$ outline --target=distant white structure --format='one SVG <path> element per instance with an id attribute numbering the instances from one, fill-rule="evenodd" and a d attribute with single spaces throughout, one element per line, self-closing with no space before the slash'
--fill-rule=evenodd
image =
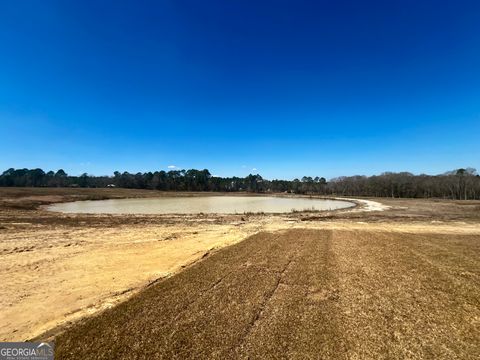
<path id="1" fill-rule="evenodd" d="M 110 188 L 114 188 L 117 186 L 114 184 L 108 184 L 107 187 Z"/>

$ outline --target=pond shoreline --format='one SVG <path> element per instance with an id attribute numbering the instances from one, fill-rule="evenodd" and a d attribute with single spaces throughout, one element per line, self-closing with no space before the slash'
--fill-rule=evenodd
<path id="1" fill-rule="evenodd" d="M 207 214 L 215 215 L 244 214 L 279 214 L 326 211 L 351 210 L 362 204 L 362 200 L 329 197 L 266 195 L 242 196 L 236 195 L 232 196 L 228 194 L 214 195 L 208 196 L 189 196 L 188 200 L 183 196 L 168 196 L 145 198 L 134 198 L 99 200 L 88 200 L 69 202 L 61 202 L 40 207 L 44 210 L 66 214 L 99 214 L 122 215 L 184 215 Z"/>

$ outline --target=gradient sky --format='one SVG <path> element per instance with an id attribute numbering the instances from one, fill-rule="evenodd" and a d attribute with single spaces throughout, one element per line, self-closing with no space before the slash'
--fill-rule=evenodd
<path id="1" fill-rule="evenodd" d="M 14 1 L 0 0 L 0 171 L 12 167 L 40 167 L 48 170 L 62 168 L 69 173 L 111 174 L 116 170 L 134 172 L 178 168 L 209 168 L 213 174 L 225 176 L 259 173 L 268 178 L 293 178 L 305 175 L 331 177 L 342 175 L 373 174 L 385 171 L 407 171 L 433 174 L 460 167 L 480 167 L 480 1 L 280 1 L 180 1 L 52 1 L 44 0 Z"/>

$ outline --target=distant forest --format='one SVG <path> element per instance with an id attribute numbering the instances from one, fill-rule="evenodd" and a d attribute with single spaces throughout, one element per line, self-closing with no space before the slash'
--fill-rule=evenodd
<path id="1" fill-rule="evenodd" d="M 453 170 L 440 175 L 414 175 L 408 172 L 394 173 L 389 172 L 374 176 L 354 176 L 333 178 L 328 181 L 322 177 L 304 177 L 300 179 L 288 180 L 267 180 L 258 175 L 251 174 L 243 178 L 237 177 L 220 177 L 212 176 L 208 170 L 185 170 L 159 171 L 133 174 L 126 172 L 115 172 L 113 176 L 93 176 L 85 173 L 79 176 L 70 176 L 63 170 L 45 172 L 41 169 L 15 169 L 11 168 L 3 172 L 0 176 L 0 186 L 11 187 L 114 187 L 171 191 L 258 192 L 256 193 L 284 192 L 303 194 L 386 197 L 433 198 L 468 199 L 480 199 L 480 177 L 475 169 L 471 168 Z"/>

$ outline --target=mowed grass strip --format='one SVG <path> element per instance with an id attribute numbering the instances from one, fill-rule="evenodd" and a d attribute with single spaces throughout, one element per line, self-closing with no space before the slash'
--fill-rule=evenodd
<path id="1" fill-rule="evenodd" d="M 279 358 L 317 359 L 376 358 L 477 359 L 480 355 L 480 299 L 479 236 L 422 235 L 363 231 L 309 230 L 298 229 L 274 233 L 259 233 L 240 243 L 222 250 L 172 277 L 154 285 L 122 304 L 76 326 L 56 338 L 56 359 L 94 359 Z"/>

